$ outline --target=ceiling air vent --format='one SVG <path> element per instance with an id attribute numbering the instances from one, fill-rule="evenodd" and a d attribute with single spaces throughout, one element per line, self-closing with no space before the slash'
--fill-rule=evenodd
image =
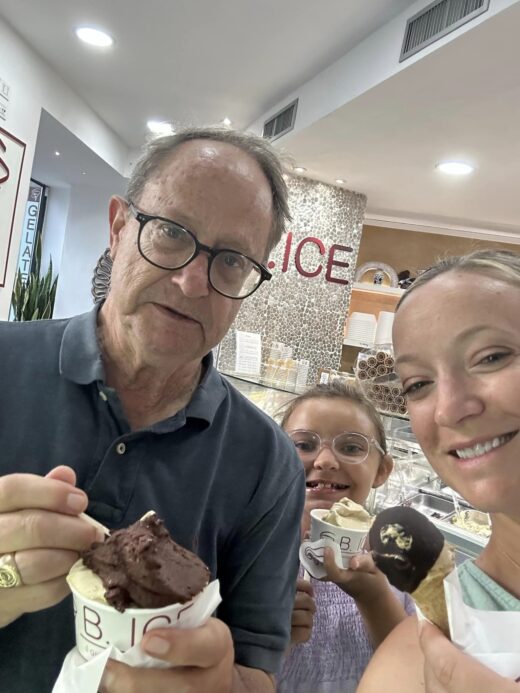
<path id="1" fill-rule="evenodd" d="M 436 0 L 408 20 L 400 57 L 401 62 L 474 18 L 488 10 L 490 0 Z"/>
<path id="2" fill-rule="evenodd" d="M 270 140 L 274 140 L 292 130 L 294 126 L 298 103 L 298 99 L 296 99 L 291 103 L 285 107 L 264 123 L 263 134 L 264 137 Z"/>

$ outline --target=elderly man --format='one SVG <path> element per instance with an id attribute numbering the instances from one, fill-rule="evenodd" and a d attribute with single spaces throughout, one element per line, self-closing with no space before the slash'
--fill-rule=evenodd
<path id="1" fill-rule="evenodd" d="M 110 293 L 100 309 L 68 320 L 0 324 L 0 451 L 0 609 L 0 678 L 2 691 L 30 693 L 50 691 L 66 653 L 74 644 L 72 606 L 64 576 L 82 551 L 96 538 L 95 530 L 78 515 L 84 511 L 112 529 L 127 526 L 152 508 L 164 519 L 175 540 L 198 553 L 221 583 L 222 603 L 215 618 L 193 631 L 156 630 L 142 638 L 141 648 L 176 667 L 163 669 L 140 669 L 109 662 L 100 688 L 104 693 L 182 691 L 273 691 L 272 681 L 288 639 L 297 568 L 298 530 L 304 495 L 303 471 L 290 443 L 276 425 L 234 390 L 212 365 L 211 350 L 226 334 L 242 303 L 270 276 L 263 264 L 280 237 L 288 214 L 285 186 L 277 157 L 266 141 L 230 130 L 194 129 L 155 141 L 135 168 L 126 199 L 112 197 L 109 208 L 110 248 L 113 264 Z"/>

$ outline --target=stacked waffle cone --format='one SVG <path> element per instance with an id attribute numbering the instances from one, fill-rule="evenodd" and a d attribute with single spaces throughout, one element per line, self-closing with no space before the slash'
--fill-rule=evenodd
<path id="1" fill-rule="evenodd" d="M 393 355 L 390 347 L 370 350 L 359 353 L 355 371 L 356 377 L 366 395 L 375 405 L 378 410 L 385 413 L 398 414 L 402 416 L 407 416 L 407 409 L 400 382 L 395 372 Z"/>

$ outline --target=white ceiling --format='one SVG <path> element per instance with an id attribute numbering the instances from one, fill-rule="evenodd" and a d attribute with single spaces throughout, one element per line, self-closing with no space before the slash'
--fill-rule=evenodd
<path id="1" fill-rule="evenodd" d="M 441 225 L 455 225 L 500 230 L 516 234 L 520 243 L 520 46 L 518 32 L 520 25 L 520 2 L 435 51 L 301 132 L 285 138 L 285 145 L 311 177 L 333 182 L 335 178 L 346 179 L 347 187 L 367 194 L 369 214 L 402 217 Z M 435 169 L 435 164 L 444 159 L 464 160 L 475 165 L 477 169 L 468 177 L 453 177 L 442 174 Z"/>
<path id="2" fill-rule="evenodd" d="M 35 149 L 31 177 L 44 184 L 57 187 L 81 185 L 86 185 L 103 189 L 115 194 L 122 194 L 126 187 L 126 179 L 104 161 L 87 146 L 46 111 L 42 110 Z"/>
<path id="3" fill-rule="evenodd" d="M 0 0 L 0 14 L 67 83 L 132 147 L 140 147 L 146 133 L 146 121 L 151 118 L 166 119 L 183 124 L 209 124 L 229 117 L 237 127 L 246 127 L 285 95 L 305 82 L 411 4 L 413 0 L 213 0 L 29 0 Z M 85 24 L 104 29 L 114 37 L 115 46 L 108 51 L 92 49 L 79 42 L 74 33 L 74 28 Z"/>
<path id="4" fill-rule="evenodd" d="M 227 115 L 237 127 L 245 127 L 412 4 L 411 0 L 152 0 L 145 2 L 128 0 L 0 0 L 0 14 L 132 149 L 143 142 L 148 118 L 170 119 L 175 123 L 215 123 Z M 520 235 L 520 196 L 517 191 L 520 174 L 520 43 L 517 38 L 520 15 L 520 2 L 418 61 L 321 120 L 281 141 L 312 177 L 331 182 L 341 176 L 349 188 L 367 194 L 369 214 L 502 230 Z M 109 30 L 117 42 L 111 51 L 97 51 L 78 43 L 72 30 L 83 23 Z M 471 159 L 478 167 L 470 177 L 456 180 L 442 177 L 434 169 L 434 164 L 443 157 Z"/>

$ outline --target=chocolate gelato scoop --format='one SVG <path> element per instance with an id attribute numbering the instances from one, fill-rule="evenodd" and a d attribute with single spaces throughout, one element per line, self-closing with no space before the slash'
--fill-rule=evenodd
<path id="1" fill-rule="evenodd" d="M 397 506 L 383 510 L 377 515 L 369 532 L 369 543 L 375 563 L 386 576 L 391 584 L 401 591 L 412 593 L 426 576 L 440 555 L 444 545 L 444 537 L 438 528 L 423 515 L 412 508 L 404 506 Z"/>
<path id="2" fill-rule="evenodd" d="M 151 513 L 127 528 L 113 531 L 103 542 L 95 542 L 82 556 L 84 564 L 100 577 L 106 589 L 105 595 L 106 601 L 122 613 L 127 607 L 158 608 L 171 604 L 188 602 L 208 584 L 210 576 L 209 569 L 196 555 L 173 541 L 163 523 L 155 514 Z"/>

